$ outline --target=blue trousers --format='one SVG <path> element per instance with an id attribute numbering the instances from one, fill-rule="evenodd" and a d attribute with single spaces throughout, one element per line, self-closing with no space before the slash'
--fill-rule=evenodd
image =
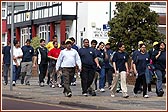
<path id="1" fill-rule="evenodd" d="M 104 66 L 100 69 L 99 74 L 100 74 L 99 81 L 99 89 L 104 88 L 105 84 L 105 67 Z"/>
<path id="2" fill-rule="evenodd" d="M 19 77 L 21 71 L 21 67 L 19 65 L 18 67 L 15 65 L 13 65 L 13 81 L 16 81 Z"/>
<path id="3" fill-rule="evenodd" d="M 165 72 L 164 71 L 156 70 L 155 72 L 157 77 L 156 88 L 158 93 L 160 90 L 162 90 L 162 82 L 165 75 Z"/>

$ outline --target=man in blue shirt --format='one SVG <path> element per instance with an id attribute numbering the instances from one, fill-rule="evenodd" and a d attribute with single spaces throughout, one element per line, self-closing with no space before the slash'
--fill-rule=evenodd
<path id="1" fill-rule="evenodd" d="M 27 39 L 26 41 L 26 45 L 25 45 L 21 48 L 23 53 L 22 61 L 21 66 L 21 84 L 23 84 L 25 80 L 25 84 L 27 85 L 30 85 L 29 79 L 31 78 L 32 70 L 32 60 L 34 53 L 34 48 L 31 46 L 30 45 L 31 42 L 30 39 Z"/>
<path id="2" fill-rule="evenodd" d="M 10 66 L 10 55 L 11 43 L 12 42 L 8 41 L 7 46 L 4 47 L 2 51 L 3 63 L 3 72 L 4 80 L 4 84 L 7 85 L 8 83 L 8 74 Z"/>
<path id="3" fill-rule="evenodd" d="M 98 62 L 98 60 L 96 56 L 95 50 L 93 48 L 89 47 L 89 41 L 88 39 L 84 39 L 83 41 L 84 45 L 83 47 L 79 49 L 79 55 L 81 59 L 82 65 L 82 70 L 80 75 L 81 79 L 82 90 L 82 94 L 85 96 L 88 96 L 87 91 L 88 93 L 88 87 L 89 89 L 93 81 L 96 68 L 95 67 L 95 62 L 98 68 L 99 67 L 100 69 L 100 66 Z M 92 96 L 95 96 L 96 94 L 94 90 L 92 91 Z"/>
<path id="4" fill-rule="evenodd" d="M 106 76 L 105 81 L 107 78 L 108 86 L 109 87 L 110 87 L 112 83 L 112 75 L 114 71 L 112 66 L 110 64 L 110 58 L 113 53 L 113 52 L 110 48 L 110 42 L 108 42 L 105 44 L 105 48 L 108 56 L 108 59 L 105 59 L 105 72 Z M 106 84 L 106 81 L 105 82 Z"/>

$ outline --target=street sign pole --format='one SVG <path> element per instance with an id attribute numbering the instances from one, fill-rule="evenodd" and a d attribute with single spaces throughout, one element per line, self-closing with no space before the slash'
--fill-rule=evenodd
<path id="1" fill-rule="evenodd" d="M 16 3 L 12 2 L 12 9 L 11 22 L 11 58 L 10 62 L 11 60 L 10 65 L 10 69 L 11 67 L 10 72 L 10 91 L 14 90 L 13 89 L 12 85 L 13 77 L 13 47 L 14 33 L 14 4 Z"/>

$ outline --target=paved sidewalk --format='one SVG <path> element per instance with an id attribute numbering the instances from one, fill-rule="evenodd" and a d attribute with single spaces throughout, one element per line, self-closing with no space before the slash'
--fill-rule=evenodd
<path id="1" fill-rule="evenodd" d="M 46 83 L 44 87 L 39 87 L 38 81 L 38 77 L 32 77 L 31 82 L 30 80 L 31 85 L 29 86 L 25 85 L 21 85 L 19 79 L 15 87 L 13 87 L 13 91 L 10 91 L 10 85 L 2 85 L 2 96 L 5 97 L 10 97 L 22 99 L 31 101 L 42 102 L 52 104 L 62 105 L 73 106 L 80 109 L 81 110 L 159 110 L 166 110 L 166 93 L 165 93 L 163 97 L 157 97 L 155 93 L 155 88 L 152 88 L 153 92 L 149 94 L 149 98 L 144 98 L 143 99 L 142 94 L 138 94 L 138 97 L 134 97 L 133 95 L 132 88 L 133 90 L 133 85 L 128 85 L 128 93 L 130 97 L 126 99 L 122 97 L 122 93 L 118 93 L 117 92 L 116 97 L 112 98 L 110 95 L 110 91 L 106 87 L 105 90 L 107 91 L 103 92 L 97 91 L 97 96 L 87 96 L 89 97 L 82 96 L 82 92 L 80 83 L 80 79 L 77 79 L 77 85 L 75 86 L 71 86 L 73 96 L 70 98 L 64 96 L 63 92 L 63 88 L 57 88 L 59 87 L 53 88 L 49 87 Z M 164 91 L 166 92 L 165 87 L 164 85 Z"/>

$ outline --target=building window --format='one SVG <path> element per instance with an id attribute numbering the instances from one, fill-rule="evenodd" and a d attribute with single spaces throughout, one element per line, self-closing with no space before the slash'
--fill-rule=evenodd
<path id="1" fill-rule="evenodd" d="M 6 2 L 2 2 L 2 8 L 6 8 Z"/>
<path id="2" fill-rule="evenodd" d="M 3 9 L 2 7 L 2 19 L 5 19 L 6 17 L 6 9 Z"/>
<path id="3" fill-rule="evenodd" d="M 151 2 L 151 5 L 166 5 L 166 2 Z"/>
<path id="4" fill-rule="evenodd" d="M 47 42 L 50 35 L 49 35 L 50 34 L 50 30 L 48 30 L 48 35 L 47 35 L 47 25 L 41 25 L 39 26 L 39 36 L 42 39 L 46 40 L 46 43 Z M 48 28 L 50 27 L 48 26 Z M 48 37 L 47 37 L 48 36 Z"/>
<path id="5" fill-rule="evenodd" d="M 37 8 L 40 7 L 47 6 L 47 2 L 36 2 L 36 6 Z"/>
<path id="6" fill-rule="evenodd" d="M 67 40 L 69 38 L 70 28 L 69 26 L 66 26 L 65 32 L 66 38 Z"/>
<path id="7" fill-rule="evenodd" d="M 26 40 L 31 38 L 29 38 L 30 32 L 30 28 L 26 27 L 28 28 L 22 28 L 21 31 L 21 46 L 25 45 Z M 28 30 L 29 30 L 29 31 L 28 32 Z"/>
<path id="8" fill-rule="evenodd" d="M 6 46 L 7 44 L 7 33 L 3 33 L 2 36 L 2 41 L 1 39 L 2 45 L 2 46 Z"/>

